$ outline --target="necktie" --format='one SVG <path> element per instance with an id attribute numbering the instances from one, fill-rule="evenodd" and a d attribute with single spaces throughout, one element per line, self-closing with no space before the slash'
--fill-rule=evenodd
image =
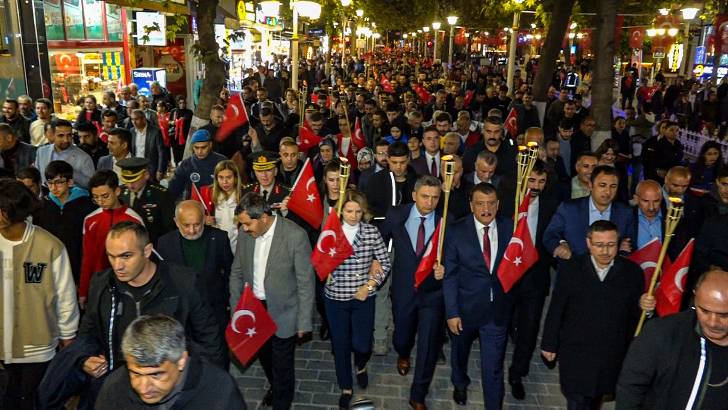
<path id="1" fill-rule="evenodd" d="M 268 192 L 267 190 L 263 190 L 262 193 L 263 198 L 267 201 L 268 199 Z"/>
<path id="2" fill-rule="evenodd" d="M 483 230 L 483 256 L 485 264 L 490 272 L 491 266 L 491 247 L 490 240 L 488 234 L 489 230 L 489 226 L 485 226 Z"/>
<path id="3" fill-rule="evenodd" d="M 130 200 L 129 207 L 133 208 L 135 201 L 136 197 L 136 193 L 134 192 L 130 192 Z"/>
<path id="4" fill-rule="evenodd" d="M 424 250 L 425 246 L 425 221 L 426 217 L 421 217 L 421 222 L 419 226 L 416 243 L 416 247 L 415 251 L 417 256 L 420 256 Z"/>
<path id="5" fill-rule="evenodd" d="M 437 168 L 436 159 L 434 156 L 431 161 L 431 169 L 430 171 L 432 176 L 438 177 Z"/>

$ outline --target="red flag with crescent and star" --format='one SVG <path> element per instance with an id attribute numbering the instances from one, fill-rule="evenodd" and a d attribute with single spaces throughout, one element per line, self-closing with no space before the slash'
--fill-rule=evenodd
<path id="1" fill-rule="evenodd" d="M 380 83 L 384 90 L 388 93 L 394 93 L 394 89 L 391 83 L 387 77 L 383 74 L 382 74 Z"/>
<path id="2" fill-rule="evenodd" d="M 680 311 L 680 307 L 688 272 L 692 257 L 694 246 L 694 239 L 691 239 L 675 260 L 669 267 L 665 269 L 655 293 L 656 303 L 656 310 L 659 316 L 662 317 L 674 314 Z"/>
<path id="3" fill-rule="evenodd" d="M 238 303 L 233 313 L 232 318 L 225 331 L 225 338 L 230 349 L 242 364 L 246 366 L 270 337 L 274 335 L 277 330 L 277 326 L 266 310 L 261 301 L 256 298 L 250 286 L 246 283 Z"/>
<path id="4" fill-rule="evenodd" d="M 322 281 L 326 280 L 330 273 L 334 271 L 340 264 L 353 254 L 353 248 L 345 236 L 341 223 L 337 214 L 336 210 L 332 208 L 323 227 L 311 256 L 311 262 L 319 277 Z"/>
<path id="5" fill-rule="evenodd" d="M 307 158 L 293 186 L 288 203 L 288 209 L 303 219 L 310 225 L 315 228 L 320 227 L 323 219 L 323 209 L 321 200 L 311 164 Z"/>
<path id="6" fill-rule="evenodd" d="M 313 132 L 310 128 L 306 122 L 303 126 L 299 127 L 299 135 L 298 133 L 299 140 L 298 144 L 300 152 L 306 153 L 312 148 L 317 146 L 321 142 L 322 138 Z"/>
<path id="7" fill-rule="evenodd" d="M 248 123 L 249 121 L 248 115 L 243 101 L 239 94 L 234 94 L 230 96 L 226 110 L 224 114 L 223 121 L 215 136 L 216 141 L 223 141 L 236 129 Z"/>
<path id="8" fill-rule="evenodd" d="M 363 133 L 361 121 L 360 117 L 357 117 L 355 121 L 355 127 L 354 132 L 351 140 L 357 148 L 359 151 L 367 146 L 365 137 Z"/>
<path id="9" fill-rule="evenodd" d="M 626 258 L 640 266 L 644 273 L 645 281 L 645 290 L 647 292 L 656 268 L 662 246 L 660 239 L 656 237 L 647 243 Z M 666 254 L 662 265 L 665 267 L 669 266 L 669 258 Z"/>
<path id="10" fill-rule="evenodd" d="M 439 244 L 439 236 L 441 225 L 441 220 L 437 226 L 424 252 L 417 269 L 415 272 L 414 287 L 417 289 L 433 271 L 437 258 L 437 251 Z"/>
<path id="11" fill-rule="evenodd" d="M 642 48 L 644 35 L 643 28 L 640 27 L 630 28 L 629 41 L 629 48 L 640 49 Z"/>
<path id="12" fill-rule="evenodd" d="M 508 133 L 511 138 L 515 139 L 518 134 L 518 125 L 517 112 L 515 108 L 512 108 L 505 121 L 504 125 Z"/>
<path id="13" fill-rule="evenodd" d="M 498 268 L 497 275 L 505 293 L 509 292 L 512 287 L 520 280 L 528 269 L 535 264 L 539 258 L 538 253 L 533 243 L 532 238 L 527 221 L 528 210 L 530 202 L 530 193 L 527 193 L 520 205 L 518 211 L 518 220 L 516 229 L 507 246 Z"/>
<path id="14" fill-rule="evenodd" d="M 431 99 L 431 95 L 423 86 L 419 84 L 415 84 L 413 88 L 415 92 L 418 96 L 424 105 L 425 104 L 429 104 L 429 103 Z"/>
<path id="15" fill-rule="evenodd" d="M 472 101 L 474 94 L 474 90 L 467 90 L 464 97 L 464 107 L 468 108 L 470 105 Z"/>

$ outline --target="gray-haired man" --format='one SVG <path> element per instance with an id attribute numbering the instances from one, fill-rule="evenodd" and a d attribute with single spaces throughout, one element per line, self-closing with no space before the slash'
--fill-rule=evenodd
<path id="1" fill-rule="evenodd" d="M 162 408 L 191 409 L 207 408 L 214 409 L 247 409 L 244 400 L 234 380 L 227 372 L 188 352 L 184 328 L 177 320 L 165 315 L 142 315 L 132 322 L 123 334 L 122 349 L 127 364 L 111 374 L 99 393 L 95 408 L 145 409 L 153 406 Z"/>

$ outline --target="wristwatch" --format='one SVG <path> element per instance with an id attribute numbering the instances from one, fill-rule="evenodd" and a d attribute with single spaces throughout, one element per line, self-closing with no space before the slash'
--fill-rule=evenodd
<path id="1" fill-rule="evenodd" d="M 374 286 L 370 285 L 367 283 L 366 285 L 368 290 L 371 292 L 374 291 Z"/>

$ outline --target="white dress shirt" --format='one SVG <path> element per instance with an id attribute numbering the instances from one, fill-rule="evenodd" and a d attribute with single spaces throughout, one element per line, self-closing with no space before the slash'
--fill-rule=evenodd
<path id="1" fill-rule="evenodd" d="M 490 242 L 490 265 L 488 268 L 492 275 L 494 267 L 498 248 L 498 239 L 497 228 L 495 219 L 488 225 L 489 228 L 488 235 Z M 476 230 L 481 251 L 482 255 L 483 243 L 483 237 L 485 225 L 480 222 L 473 216 L 474 219 Z"/>
<path id="2" fill-rule="evenodd" d="M 341 224 L 346 238 L 349 243 L 353 246 L 356 236 L 360 228 L 360 223 L 358 223 L 354 225 L 349 225 L 348 223 L 344 222 Z"/>
<path id="3" fill-rule="evenodd" d="M 136 150 L 135 151 L 135 156 L 141 158 L 145 158 L 145 150 L 146 136 L 148 128 L 147 126 L 142 130 L 134 129 L 135 133 L 135 137 L 134 142 Z"/>
<path id="4" fill-rule="evenodd" d="M 536 233 L 538 224 L 539 204 L 539 196 L 530 200 L 527 217 L 527 222 L 529 229 L 531 237 L 532 242 L 535 246 L 536 242 Z"/>
<path id="5" fill-rule="evenodd" d="M 255 239 L 253 263 L 254 276 L 253 283 L 253 291 L 255 296 L 260 300 L 265 300 L 266 298 L 264 284 L 270 248 L 273 238 L 275 228 L 277 221 L 277 217 L 273 216 L 274 220 L 267 232 Z"/>
<path id="6" fill-rule="evenodd" d="M 434 155 L 434 156 L 426 152 L 425 153 L 427 164 L 428 170 L 427 168 L 428 173 L 431 170 L 433 161 L 435 161 L 435 167 L 436 165 L 437 174 L 434 176 L 439 176 L 440 174 L 440 154 L 439 152 Z"/>
<path id="7" fill-rule="evenodd" d="M 593 256 L 591 258 L 592 263 L 601 282 L 603 282 L 605 279 L 609 271 L 612 267 L 614 264 L 614 260 L 611 261 L 609 265 L 604 268 L 600 268 L 595 260 Z"/>

